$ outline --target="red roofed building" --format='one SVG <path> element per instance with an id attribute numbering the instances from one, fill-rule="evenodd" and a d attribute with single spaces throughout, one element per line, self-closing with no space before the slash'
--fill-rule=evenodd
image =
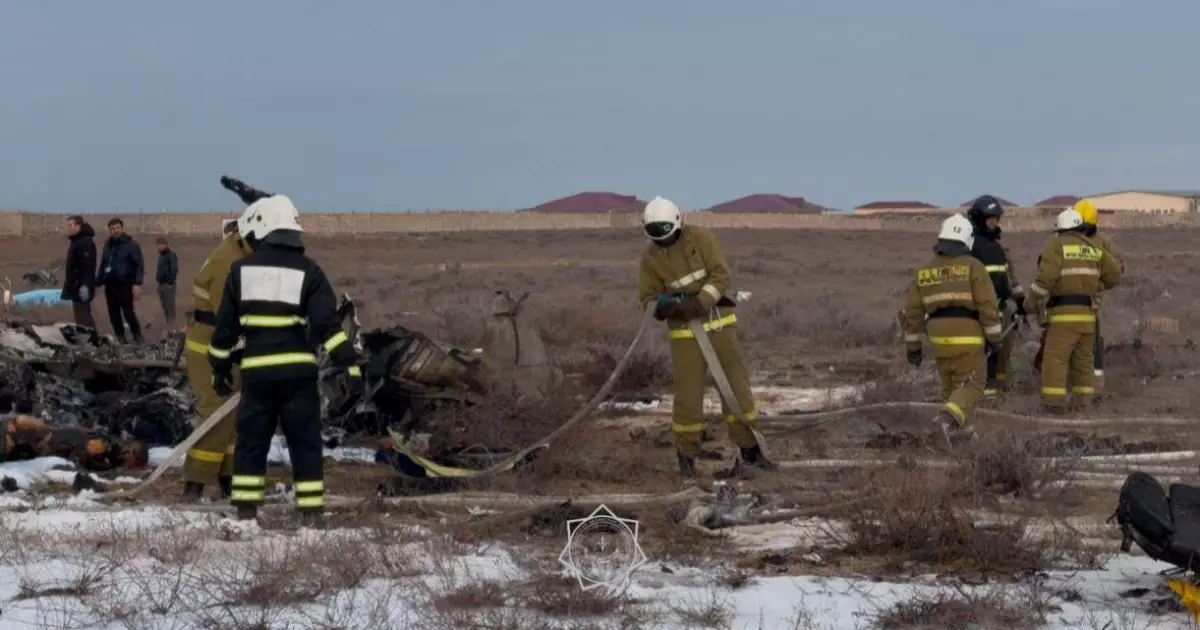
<path id="1" fill-rule="evenodd" d="M 753 194 L 712 206 L 706 210 L 715 213 L 792 213 L 819 214 L 825 211 L 824 207 L 810 203 L 802 197 L 794 197 L 777 194 Z"/>
<path id="2" fill-rule="evenodd" d="M 934 211 L 938 211 L 939 207 L 928 203 L 917 201 L 876 201 L 855 207 L 853 213 L 855 214 L 866 215 L 886 213 L 922 213 Z"/>
<path id="3" fill-rule="evenodd" d="M 1034 208 L 1064 209 L 1071 206 L 1080 201 L 1081 197 L 1070 195 L 1057 195 L 1049 197 L 1038 202 L 1033 205 Z"/>
<path id="4" fill-rule="evenodd" d="M 639 199 L 633 195 L 624 195 L 612 192 L 582 192 L 576 194 L 550 201 L 528 209 L 527 211 L 547 213 L 595 213 L 618 212 L 642 212 L 647 202 Z"/>

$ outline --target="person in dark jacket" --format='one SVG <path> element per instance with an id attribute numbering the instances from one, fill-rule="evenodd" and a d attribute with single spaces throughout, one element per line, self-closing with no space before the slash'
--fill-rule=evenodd
<path id="1" fill-rule="evenodd" d="M 165 319 L 169 325 L 174 325 L 176 312 L 175 304 L 176 290 L 176 282 L 179 269 L 177 254 L 171 250 L 165 237 L 160 236 L 156 240 L 156 246 L 159 253 L 156 269 L 157 292 L 163 308 Z"/>
<path id="2" fill-rule="evenodd" d="M 297 209 L 288 197 L 277 194 L 252 203 L 240 221 L 240 232 L 254 252 L 230 265 L 208 352 L 215 392 L 222 397 L 233 394 L 233 364 L 240 365 L 242 386 L 237 418 L 237 438 L 230 498 L 240 520 L 253 519 L 264 500 L 268 454 L 277 426 L 282 425 L 291 461 L 296 506 L 305 525 L 320 525 L 324 506 L 322 422 L 318 384 L 318 345 L 325 350 L 335 367 L 345 368 L 356 389 L 362 386 L 358 354 L 338 318 L 336 296 L 322 268 L 305 255 Z M 235 347 L 239 339 L 245 340 L 239 359 Z"/>
<path id="3" fill-rule="evenodd" d="M 104 245 L 97 285 L 104 286 L 108 312 L 115 336 L 121 341 L 125 342 L 125 323 L 129 328 L 134 342 L 142 342 L 141 328 L 134 309 L 134 302 L 140 299 L 144 273 L 143 257 L 140 247 L 134 239 L 123 232 L 123 221 L 117 217 L 107 222 L 110 237 Z"/>
<path id="4" fill-rule="evenodd" d="M 96 326 L 90 304 L 95 297 L 96 270 L 96 248 L 94 242 L 95 231 L 81 216 L 76 215 L 68 218 L 67 227 L 69 243 L 65 266 L 65 279 L 61 299 L 72 301 L 75 323 L 95 330 Z"/>

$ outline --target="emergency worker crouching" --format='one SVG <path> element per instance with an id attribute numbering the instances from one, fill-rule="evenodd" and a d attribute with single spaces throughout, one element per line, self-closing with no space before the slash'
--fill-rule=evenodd
<path id="1" fill-rule="evenodd" d="M 680 472 L 688 480 L 695 478 L 695 458 L 699 454 L 704 426 L 703 400 L 708 366 L 688 321 L 699 318 L 749 427 L 738 420 L 723 399 L 722 406 L 731 441 L 740 449 L 740 460 L 731 473 L 743 472 L 742 464 L 769 471 L 774 466 L 764 455 L 753 430 L 756 413 L 747 370 L 743 362 L 736 335 L 735 301 L 725 296 L 730 280 L 730 271 L 719 241 L 709 230 L 696 226 L 684 226 L 679 208 L 667 199 L 658 196 L 647 204 L 643 216 L 643 228 L 651 243 L 640 257 L 639 302 L 644 308 L 656 302 L 655 318 L 668 323 L 674 385 L 673 428 Z"/>
<path id="2" fill-rule="evenodd" d="M 932 439 L 940 450 L 949 450 L 953 439 L 974 439 L 975 433 L 970 424 L 973 411 L 983 397 L 987 368 L 986 353 L 992 353 L 997 349 L 1002 333 L 995 290 L 984 264 L 971 255 L 974 239 L 972 222 L 960 215 L 953 215 L 942 223 L 932 261 L 915 270 L 907 295 L 904 316 L 905 343 L 909 363 L 919 367 L 923 358 L 921 332 L 925 333 L 932 346 L 939 370 L 944 408 L 934 417 Z"/>
<path id="3" fill-rule="evenodd" d="M 323 270 L 306 255 L 296 208 L 287 196 L 277 194 L 254 202 L 240 220 L 239 231 L 255 250 L 247 257 L 233 263 L 224 290 L 209 350 L 215 392 L 223 397 L 232 394 L 233 348 L 241 336 L 245 343 L 240 363 L 242 387 L 237 423 L 237 443 L 231 497 L 239 519 L 254 519 L 265 494 L 267 459 L 276 425 L 282 425 L 290 456 L 296 506 L 305 525 L 317 525 L 324 510 L 323 454 L 316 346 L 321 345 L 335 366 L 347 369 L 351 386 L 361 389 L 361 374 L 356 350 L 338 321 L 335 295 Z"/>
<path id="4" fill-rule="evenodd" d="M 1068 403 L 1068 367 L 1070 372 L 1071 392 L 1077 405 L 1087 405 L 1095 396 L 1093 348 L 1096 322 L 1095 298 L 1100 292 L 1116 285 L 1121 277 L 1120 265 L 1113 256 L 1107 254 L 1084 233 L 1086 228 L 1079 212 L 1071 207 L 1058 215 L 1054 234 L 1047 240 L 1040 257 L 1037 277 L 1026 300 L 1026 311 L 1037 311 L 1045 301 L 1047 328 L 1041 368 L 1043 405 L 1048 412 L 1059 413 L 1065 411 Z"/>
<path id="5" fill-rule="evenodd" d="M 217 395 L 213 387 L 212 369 L 208 356 L 209 346 L 217 320 L 217 309 L 221 303 L 226 282 L 233 263 L 248 256 L 252 250 L 238 231 L 239 222 L 229 222 L 225 227 L 223 240 L 207 258 L 191 285 L 193 304 L 186 331 L 184 356 L 189 382 L 196 396 L 200 417 L 207 418 L 228 400 L 228 396 Z M 235 453 L 236 415 L 236 411 L 223 418 L 187 452 L 184 467 L 184 481 L 183 500 L 195 501 L 201 498 L 206 484 L 219 483 L 221 499 L 227 499 L 230 495 Z M 238 371 L 235 364 L 231 372 L 232 390 L 240 388 Z"/>
<path id="6" fill-rule="evenodd" d="M 973 227 L 974 238 L 971 252 L 985 267 L 996 295 L 1002 329 L 1010 330 L 1013 323 L 1027 317 L 1024 305 L 1024 292 L 1009 261 L 1008 252 L 1000 243 L 1001 229 L 999 224 L 1004 212 L 1000 203 L 994 196 L 984 195 L 974 200 L 966 215 Z M 1007 370 L 1014 344 L 1014 337 L 1011 333 L 1004 336 L 997 351 L 987 356 L 987 378 L 984 391 L 985 397 L 995 396 L 1006 388 Z"/>

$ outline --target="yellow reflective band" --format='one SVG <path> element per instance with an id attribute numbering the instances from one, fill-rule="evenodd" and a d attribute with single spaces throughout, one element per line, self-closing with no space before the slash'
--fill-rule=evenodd
<path id="1" fill-rule="evenodd" d="M 993 397 L 998 396 L 998 389 L 984 389 L 984 393 L 985 397 Z"/>
<path id="2" fill-rule="evenodd" d="M 360 378 L 362 375 L 360 366 L 352 366 L 347 369 L 349 375 Z"/>
<path id="3" fill-rule="evenodd" d="M 265 476 L 245 475 L 233 475 L 231 481 L 231 485 L 237 487 L 261 487 L 265 486 L 266 480 Z"/>
<path id="4" fill-rule="evenodd" d="M 672 426 L 673 431 L 677 433 L 694 433 L 701 432 L 704 428 L 704 423 L 687 424 L 674 423 Z"/>
<path id="5" fill-rule="evenodd" d="M 747 423 L 753 424 L 757 417 L 757 413 L 754 411 L 743 413 Z M 736 416 L 730 414 L 725 416 L 725 421 L 731 424 L 738 421 Z"/>
<path id="6" fill-rule="evenodd" d="M 998 324 L 993 326 L 989 326 L 984 328 L 985 334 L 994 335 L 999 334 L 1004 331 L 1001 325 Z"/>
<path id="7" fill-rule="evenodd" d="M 920 334 L 906 334 L 904 338 L 906 342 L 912 343 L 916 343 L 921 341 Z"/>
<path id="8" fill-rule="evenodd" d="M 1008 264 L 1002 264 L 1000 265 L 989 265 L 985 266 L 986 271 L 990 274 L 997 273 L 1006 273 L 1008 270 Z"/>
<path id="9" fill-rule="evenodd" d="M 231 355 L 231 351 L 227 350 L 222 350 L 212 346 L 210 346 L 208 350 L 208 354 L 218 359 L 228 359 Z"/>
<path id="10" fill-rule="evenodd" d="M 1072 388 L 1072 393 L 1089 395 L 1091 394 L 1095 394 L 1095 390 L 1093 387 L 1083 386 L 1076 386 Z"/>
<path id="11" fill-rule="evenodd" d="M 720 300 L 721 296 L 720 291 L 714 286 L 710 284 L 706 284 L 701 288 L 701 292 L 708 294 L 710 296 L 715 300 Z"/>
<path id="12" fill-rule="evenodd" d="M 316 357 L 310 353 L 282 353 L 280 354 L 244 358 L 241 363 L 241 369 L 247 369 L 294 364 L 316 364 Z"/>
<path id="13" fill-rule="evenodd" d="M 715 329 L 719 329 L 725 326 L 735 324 L 737 321 L 736 315 L 731 314 L 717 320 L 704 323 L 703 328 L 706 332 L 711 332 Z M 670 339 L 694 339 L 695 337 L 693 333 L 690 329 L 674 329 L 670 331 Z"/>
<path id="14" fill-rule="evenodd" d="M 264 500 L 264 490 L 250 490 L 232 489 L 230 498 L 232 502 L 255 502 Z"/>
<path id="15" fill-rule="evenodd" d="M 185 340 L 185 349 L 194 352 L 202 354 L 208 354 L 210 348 L 208 345 L 190 340 Z M 217 357 L 221 359 L 226 357 Z"/>
<path id="16" fill-rule="evenodd" d="M 295 503 L 297 508 L 316 508 L 324 506 L 324 496 L 305 496 L 303 497 L 297 497 Z"/>
<path id="17" fill-rule="evenodd" d="M 332 352 L 344 342 L 348 341 L 348 335 L 343 331 L 339 331 L 323 343 L 324 347 L 327 352 Z"/>
<path id="18" fill-rule="evenodd" d="M 1034 293 L 1041 295 L 1048 295 L 1048 290 L 1044 289 L 1039 285 L 1035 282 L 1030 286 L 1030 290 Z"/>
<path id="19" fill-rule="evenodd" d="M 268 327 L 273 328 L 307 324 L 307 318 L 293 315 L 285 316 L 259 315 L 244 315 L 239 318 L 239 322 L 244 326 L 251 327 Z"/>
<path id="20" fill-rule="evenodd" d="M 984 345 L 985 341 L 983 337 L 969 336 L 957 336 L 953 337 L 930 337 L 930 343 L 937 345 Z"/>
<path id="21" fill-rule="evenodd" d="M 306 493 L 323 492 L 324 488 L 323 481 L 299 481 L 294 484 L 295 493 Z"/>
<path id="22" fill-rule="evenodd" d="M 945 293 L 932 294 L 921 298 L 923 306 L 934 302 L 959 300 L 970 301 L 974 299 L 971 293 L 963 292 L 943 292 Z"/>
<path id="23" fill-rule="evenodd" d="M 966 418 L 965 412 L 955 402 L 947 402 L 945 405 L 946 410 L 961 422 L 965 422 Z"/>
<path id="24" fill-rule="evenodd" d="M 223 461 L 224 457 L 224 453 L 197 449 L 192 449 L 188 451 L 188 456 L 198 461 L 214 463 L 219 463 Z"/>
<path id="25" fill-rule="evenodd" d="M 1048 396 L 1065 396 L 1067 392 L 1066 388 L 1054 387 L 1042 387 L 1042 394 Z"/>
<path id="26" fill-rule="evenodd" d="M 707 277 L 707 272 L 704 268 L 693 272 L 675 281 L 666 283 L 667 287 L 673 289 L 680 289 L 683 287 L 698 281 L 702 280 Z"/>
<path id="27" fill-rule="evenodd" d="M 1051 315 L 1049 319 L 1051 323 L 1058 322 L 1068 323 L 1077 322 L 1091 323 L 1096 321 L 1095 314 L 1057 314 L 1055 315 Z"/>
<path id="28" fill-rule="evenodd" d="M 211 296 L 208 291 L 196 285 L 192 285 L 192 294 L 196 297 L 205 300 L 210 300 Z"/>
<path id="29" fill-rule="evenodd" d="M 1100 276 L 1100 270 L 1095 268 L 1063 268 L 1060 275 L 1067 276 Z"/>

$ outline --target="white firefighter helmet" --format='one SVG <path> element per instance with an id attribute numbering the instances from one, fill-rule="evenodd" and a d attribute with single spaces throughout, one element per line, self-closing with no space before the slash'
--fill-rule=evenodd
<path id="1" fill-rule="evenodd" d="M 262 240 L 270 233 L 277 230 L 292 230 L 298 232 L 303 232 L 298 220 L 298 212 L 292 201 L 285 195 L 276 194 L 269 197 L 265 197 L 251 204 L 238 221 L 239 233 L 244 237 L 252 237 L 257 240 Z"/>
<path id="2" fill-rule="evenodd" d="M 1073 208 L 1068 208 L 1060 213 L 1056 218 L 1055 227 L 1056 232 L 1066 231 L 1076 229 L 1082 226 L 1083 222 L 1082 214 Z"/>
<path id="3" fill-rule="evenodd" d="M 943 221 L 938 236 L 939 240 L 957 241 L 965 245 L 968 249 L 973 247 L 974 238 L 973 234 L 974 230 L 970 220 L 959 214 L 954 214 Z"/>
<path id="4" fill-rule="evenodd" d="M 643 213 L 643 227 L 648 237 L 655 241 L 667 240 L 680 229 L 682 224 L 681 213 L 677 205 L 669 200 L 657 195 L 653 200 L 647 203 Z"/>

